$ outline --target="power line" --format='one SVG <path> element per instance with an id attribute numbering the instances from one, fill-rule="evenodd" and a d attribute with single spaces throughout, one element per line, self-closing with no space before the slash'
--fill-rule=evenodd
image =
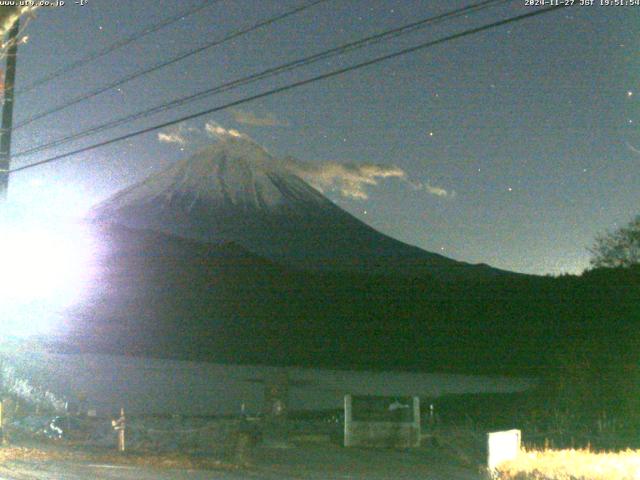
<path id="1" fill-rule="evenodd" d="M 15 173 L 56 161 L 118 142 L 200 117 L 256 100 L 287 91 L 303 86 L 340 75 L 388 60 L 467 36 L 475 34 L 508 24 L 518 22 L 525 19 L 565 8 L 565 4 L 536 10 L 531 12 L 481 26 L 435 40 L 427 42 L 347 67 L 339 69 L 304 80 L 270 90 L 216 107 L 140 130 L 52 157 L 20 167 L 11 169 L 8 173 Z"/>
<path id="2" fill-rule="evenodd" d="M 219 39 L 183 53 L 179 55 L 150 67 L 126 76 L 107 85 L 90 92 L 74 98 L 66 103 L 34 115 L 14 126 L 14 131 L 42 118 L 65 109 L 69 107 L 97 96 L 100 94 L 115 88 L 123 84 L 171 65 L 197 54 L 203 51 L 222 44 L 246 34 L 284 19 L 329 0 L 315 0 L 308 4 L 288 10 L 283 13 L 258 22 L 248 27 L 233 32 Z"/>
<path id="3" fill-rule="evenodd" d="M 472 14 L 496 5 L 508 2 L 513 0 L 485 0 L 485 1 L 424 19 L 393 29 L 376 34 L 306 57 L 264 70 L 258 73 L 217 86 L 134 114 L 129 114 L 94 127 L 22 151 L 14 154 L 15 158 L 50 149 L 118 126 L 204 98 L 286 72 L 309 65 L 313 63 L 416 31 L 430 24 L 452 19 L 463 15 Z"/>
<path id="4" fill-rule="evenodd" d="M 141 38 L 173 24 L 183 19 L 184 17 L 192 15 L 221 0 L 205 0 L 196 6 L 185 10 L 177 15 L 166 19 L 139 32 L 135 33 L 108 46 L 54 71 L 42 78 L 21 89 L 16 90 L 17 95 L 26 93 L 58 77 L 68 73 L 112 52 L 136 41 Z"/>
<path id="5" fill-rule="evenodd" d="M 59 146 L 74 140 L 88 136 L 136 120 L 206 97 L 242 86 L 328 58 L 412 32 L 428 24 L 457 17 L 462 15 L 479 11 L 499 3 L 504 3 L 513 0 L 487 0 L 477 4 L 465 7 L 390 30 L 341 46 L 321 52 L 312 56 L 297 60 L 209 89 L 135 114 L 130 114 L 89 129 L 16 153 L 13 158 L 31 154 Z"/>

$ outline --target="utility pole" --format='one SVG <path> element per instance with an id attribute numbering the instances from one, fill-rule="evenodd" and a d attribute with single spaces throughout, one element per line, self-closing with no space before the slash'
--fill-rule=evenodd
<path id="1" fill-rule="evenodd" d="M 7 54 L 5 77 L 4 82 L 4 96 L 2 114 L 2 123 L 0 131 L 0 201 L 6 198 L 8 193 L 9 175 L 11 151 L 11 141 L 13 113 L 14 97 L 15 89 L 14 89 L 16 70 L 19 26 L 20 20 L 18 18 L 10 29 L 8 42 L 9 46 Z"/>

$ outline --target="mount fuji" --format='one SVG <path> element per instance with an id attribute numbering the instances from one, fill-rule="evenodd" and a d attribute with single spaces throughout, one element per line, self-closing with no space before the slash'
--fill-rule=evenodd
<path id="1" fill-rule="evenodd" d="M 153 231 L 210 244 L 234 243 L 256 255 L 296 269 L 319 271 L 335 271 L 413 275 L 430 274 L 442 280 L 489 278 L 504 272 L 482 264 L 472 265 L 422 250 L 380 233 L 337 206 L 297 175 L 287 161 L 273 156 L 260 146 L 247 139 L 229 137 L 116 194 L 94 208 L 89 219 L 100 224 L 123 226 L 131 229 Z"/>
<path id="2" fill-rule="evenodd" d="M 239 364 L 411 370 L 468 373 L 528 372 L 536 365 L 544 373 L 558 361 L 554 353 L 572 348 L 563 341 L 593 331 L 593 338 L 603 338 L 602 353 L 628 335 L 624 329 L 607 338 L 600 318 L 609 318 L 613 325 L 637 317 L 637 295 L 627 289 L 633 280 L 609 281 L 610 277 L 553 279 L 500 271 L 484 265 L 470 265 L 430 253 L 385 236 L 345 212 L 294 173 L 297 166 L 290 160 L 277 158 L 245 139 L 226 139 L 125 190 L 97 206 L 86 229 L 95 247 L 87 280 L 76 302 L 56 313 L 56 333 L 45 338 L 53 351 L 99 353 Z"/>

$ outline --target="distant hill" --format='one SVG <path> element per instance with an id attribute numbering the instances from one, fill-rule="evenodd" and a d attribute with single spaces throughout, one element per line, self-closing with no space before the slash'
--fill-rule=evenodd
<path id="1" fill-rule="evenodd" d="M 471 265 L 411 246 L 380 233 L 341 209 L 295 174 L 284 159 L 276 158 L 251 141 L 240 138 L 228 138 L 115 195 L 96 207 L 91 214 L 93 221 L 155 231 L 208 243 L 221 244 L 232 242 L 259 256 L 296 268 L 320 271 L 348 271 L 366 273 L 421 274 L 428 273 L 445 280 L 473 278 L 488 278 L 502 274 L 516 275 L 483 265 Z"/>
<path id="2" fill-rule="evenodd" d="M 82 302 L 66 312 L 66 335 L 54 347 L 63 350 L 250 364 L 312 366 L 336 368 L 400 369 L 439 372 L 539 375 L 565 366 L 575 351 L 597 365 L 617 366 L 633 361 L 640 317 L 640 276 L 637 269 L 588 272 L 581 277 L 569 276 L 558 278 L 529 276 L 463 263 L 407 245 L 382 234 L 347 214 L 287 169 L 283 162 L 246 140 L 229 140 L 207 149 L 118 194 L 93 209 L 89 224 L 103 247 L 94 281 Z"/>
<path id="3" fill-rule="evenodd" d="M 632 338 L 626 330 L 640 321 L 640 285 L 638 274 L 595 272 L 583 277 L 548 278 L 529 277 L 450 282 L 439 281 L 428 275 L 414 277 L 335 272 L 309 272 L 293 269 L 259 257 L 234 244 L 214 245 L 160 233 L 110 225 L 100 227 L 99 235 L 109 247 L 101 261 L 100 274 L 86 301 L 66 313 L 69 329 L 63 348 L 72 351 L 124 354 L 233 363 L 411 370 L 471 373 L 538 373 L 556 362 L 559 354 L 587 339 L 601 346 L 615 342 L 618 354 L 627 349 L 623 344 Z"/>

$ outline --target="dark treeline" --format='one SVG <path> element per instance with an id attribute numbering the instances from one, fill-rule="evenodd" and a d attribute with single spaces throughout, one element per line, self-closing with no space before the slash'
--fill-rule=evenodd
<path id="1" fill-rule="evenodd" d="M 506 275 L 487 281 L 442 283 L 427 275 L 412 277 L 335 273 L 312 273 L 290 269 L 257 257 L 234 245 L 213 246 L 147 232 L 112 229 L 104 233 L 113 249 L 102 259 L 102 271 L 85 303 L 69 313 L 68 335 L 60 349 L 224 362 L 345 368 L 406 369 L 423 371 L 523 375 L 541 378 L 546 389 L 560 399 L 605 405 L 619 410 L 632 403 L 632 391 L 638 392 L 640 351 L 640 267 L 591 270 L 580 276 L 543 277 Z"/>

